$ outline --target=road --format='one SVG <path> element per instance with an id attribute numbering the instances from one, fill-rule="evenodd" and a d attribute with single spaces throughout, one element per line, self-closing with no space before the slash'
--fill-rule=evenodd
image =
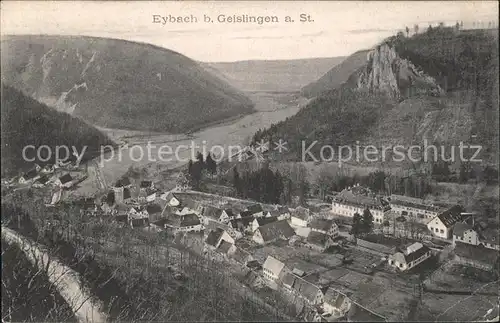
<path id="1" fill-rule="evenodd" d="M 81 286 L 78 273 L 73 270 L 48 254 L 41 245 L 29 239 L 6 227 L 2 226 L 2 236 L 7 242 L 17 245 L 36 269 L 41 269 L 45 268 L 50 283 L 54 285 L 60 294 L 72 309 L 79 322 L 106 322 L 106 315 L 100 311 L 100 307 L 94 300 Z"/>

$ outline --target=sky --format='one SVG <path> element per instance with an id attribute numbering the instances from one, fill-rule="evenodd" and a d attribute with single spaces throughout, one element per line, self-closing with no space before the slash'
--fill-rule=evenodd
<path id="1" fill-rule="evenodd" d="M 198 61 L 215 62 L 260 59 L 289 59 L 346 56 L 358 50 L 367 49 L 408 26 L 419 25 L 421 30 L 431 24 L 436 25 L 441 21 L 451 25 L 463 20 L 465 26 L 472 26 L 473 22 L 493 22 L 498 25 L 498 1 L 407 1 L 249 1 L 199 2 L 195 1 L 167 2 L 57 1 L 46 2 L 30 1 L 1 1 L 1 34 L 47 34 L 82 35 L 117 38 L 150 43 L 176 51 Z M 235 15 L 278 16 L 279 23 L 225 23 L 216 21 L 219 15 L 231 16 Z M 167 23 L 153 23 L 153 15 L 166 16 L 196 16 L 199 22 Z M 300 14 L 310 15 L 311 21 L 299 22 Z M 288 14 L 295 22 L 285 22 L 283 18 Z M 204 22 L 204 14 L 212 18 L 214 22 Z"/>

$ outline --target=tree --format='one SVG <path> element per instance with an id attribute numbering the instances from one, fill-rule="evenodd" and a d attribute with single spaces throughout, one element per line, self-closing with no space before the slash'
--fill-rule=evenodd
<path id="1" fill-rule="evenodd" d="M 429 24 L 427 31 L 428 33 L 432 32 L 433 29 L 431 24 Z"/>
<path id="2" fill-rule="evenodd" d="M 192 173 L 193 161 L 190 159 L 188 163 L 188 174 L 191 175 Z"/>
<path id="3" fill-rule="evenodd" d="M 210 153 L 209 153 L 206 158 L 205 163 L 206 168 L 212 175 L 216 173 L 217 171 L 217 164 L 213 159 Z"/>
<path id="4" fill-rule="evenodd" d="M 113 191 L 109 191 L 111 192 L 108 192 L 107 196 L 106 203 L 110 206 L 114 205 L 115 201 L 115 195 Z"/>
<path id="5" fill-rule="evenodd" d="M 418 24 L 415 24 L 414 27 L 414 33 L 417 34 L 418 34 L 419 28 Z"/>
<path id="6" fill-rule="evenodd" d="M 234 168 L 233 169 L 233 185 L 236 191 L 236 193 L 238 197 L 242 197 L 242 185 L 241 181 L 240 176 L 236 167 Z"/>
<path id="7" fill-rule="evenodd" d="M 350 234 L 354 235 L 357 238 L 359 235 L 363 230 L 362 225 L 363 227 L 361 215 L 360 214 L 356 212 L 353 217 L 353 220 L 351 229 Z"/>
<path id="8" fill-rule="evenodd" d="M 410 30 L 408 26 L 407 25 L 405 29 L 406 31 L 407 37 L 409 37 L 409 32 Z"/>
<path id="9" fill-rule="evenodd" d="M 373 220 L 374 220 L 373 216 L 368 208 L 366 208 L 363 213 L 362 220 L 362 232 L 367 233 L 371 232 L 373 228 Z"/>
<path id="10" fill-rule="evenodd" d="M 459 31 L 460 29 L 460 25 L 458 21 L 457 20 L 455 27 L 456 31 Z"/>

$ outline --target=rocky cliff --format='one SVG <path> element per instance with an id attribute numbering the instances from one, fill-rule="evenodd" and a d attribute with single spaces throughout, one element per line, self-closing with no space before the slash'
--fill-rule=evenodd
<path id="1" fill-rule="evenodd" d="M 438 96 L 444 92 L 433 78 L 419 70 L 409 61 L 400 57 L 394 48 L 386 43 L 382 43 L 367 53 L 367 64 L 357 72 L 356 88 L 365 89 L 372 91 L 382 91 L 394 98 L 405 98 L 419 94 L 424 94 Z"/>

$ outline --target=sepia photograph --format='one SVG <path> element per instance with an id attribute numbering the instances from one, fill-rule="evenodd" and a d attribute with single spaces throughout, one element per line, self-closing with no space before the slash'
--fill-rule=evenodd
<path id="1" fill-rule="evenodd" d="M 1 5 L 1 317 L 4 322 L 496 322 L 500 321 L 499 102 L 498 1 L 2 1 Z"/>

